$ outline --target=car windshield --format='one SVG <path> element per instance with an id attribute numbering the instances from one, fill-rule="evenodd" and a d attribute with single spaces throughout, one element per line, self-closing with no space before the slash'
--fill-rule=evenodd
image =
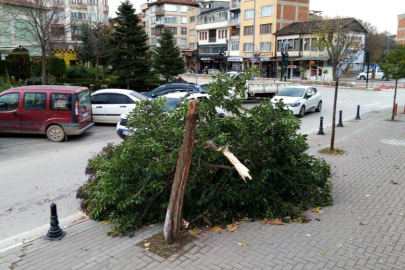
<path id="1" fill-rule="evenodd" d="M 144 95 L 137 92 L 131 92 L 130 95 L 140 100 L 147 100 L 148 98 Z"/>
<path id="2" fill-rule="evenodd" d="M 164 111 L 170 111 L 176 109 L 178 105 L 182 102 L 181 99 L 177 98 L 166 98 L 166 104 L 164 109 L 166 110 Z"/>
<path id="3" fill-rule="evenodd" d="M 304 92 L 305 92 L 305 88 L 285 88 L 281 90 L 277 95 L 278 96 L 295 97 L 299 97 L 303 96 Z"/>
<path id="4" fill-rule="evenodd" d="M 163 89 L 164 87 L 165 86 L 161 86 L 159 87 L 158 87 L 146 93 L 147 96 L 149 96 L 155 92 L 156 91 L 160 89 Z"/>

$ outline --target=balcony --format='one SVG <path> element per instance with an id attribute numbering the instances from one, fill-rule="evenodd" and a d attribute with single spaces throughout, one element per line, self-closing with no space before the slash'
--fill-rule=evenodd
<path id="1" fill-rule="evenodd" d="M 239 9 L 241 4 L 241 2 L 239 1 L 232 1 L 231 8 L 232 9 Z"/>
<path id="2" fill-rule="evenodd" d="M 165 22 L 163 21 L 156 21 L 156 26 L 164 26 L 165 24 Z"/>
<path id="3" fill-rule="evenodd" d="M 156 10 L 155 12 L 156 16 L 161 16 L 165 14 L 165 11 L 163 10 Z"/>
<path id="4" fill-rule="evenodd" d="M 240 36 L 238 35 L 233 35 L 235 36 L 230 36 L 230 40 L 239 40 L 240 38 Z"/>
<path id="5" fill-rule="evenodd" d="M 240 24 L 240 17 L 236 18 L 231 18 L 230 24 L 233 25 Z"/>
<path id="6" fill-rule="evenodd" d="M 217 39 L 216 37 L 209 37 L 209 43 L 216 43 Z"/>

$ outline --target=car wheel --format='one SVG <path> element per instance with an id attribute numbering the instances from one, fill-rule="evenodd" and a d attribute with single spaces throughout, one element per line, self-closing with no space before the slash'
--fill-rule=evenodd
<path id="1" fill-rule="evenodd" d="M 64 129 L 57 125 L 51 125 L 47 130 L 47 136 L 50 141 L 55 142 L 59 142 L 63 141 L 65 137 L 65 134 Z"/>
<path id="2" fill-rule="evenodd" d="M 317 112 L 321 112 L 322 108 L 322 101 L 319 101 L 317 108 L 314 110 Z"/>
<path id="3" fill-rule="evenodd" d="M 388 81 L 388 80 L 384 75 L 382 78 L 382 81 Z"/>
<path id="4" fill-rule="evenodd" d="M 298 116 L 299 117 L 301 118 L 304 117 L 305 113 L 305 107 L 304 104 L 301 108 L 299 113 Z"/>
<path id="5" fill-rule="evenodd" d="M 367 78 L 364 76 L 362 76 L 361 75 L 360 80 L 365 80 Z"/>

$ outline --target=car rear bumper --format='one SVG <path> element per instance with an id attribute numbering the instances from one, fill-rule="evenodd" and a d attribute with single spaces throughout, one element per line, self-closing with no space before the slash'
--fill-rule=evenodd
<path id="1" fill-rule="evenodd" d="M 74 123 L 72 124 L 60 124 L 64 130 L 67 136 L 68 135 L 79 135 L 85 132 L 94 126 L 94 123 L 91 123 L 84 127 L 85 128 L 80 129 L 79 124 L 80 123 Z"/>

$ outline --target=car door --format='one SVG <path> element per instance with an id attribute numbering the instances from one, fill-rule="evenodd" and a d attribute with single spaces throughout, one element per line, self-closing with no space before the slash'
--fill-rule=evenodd
<path id="1" fill-rule="evenodd" d="M 375 79 L 377 79 L 381 80 L 384 75 L 384 72 L 379 68 L 376 69 L 376 74 Z"/>
<path id="2" fill-rule="evenodd" d="M 43 129 L 43 125 L 50 117 L 50 111 L 46 107 L 47 94 L 44 92 L 24 92 L 23 97 L 22 107 L 20 117 L 21 125 L 21 129 L 23 132 L 36 133 L 40 133 Z"/>
<path id="3" fill-rule="evenodd" d="M 316 88 L 312 88 L 313 96 L 313 106 L 316 107 L 317 107 L 319 102 L 320 102 L 321 98 L 321 96 L 317 89 Z"/>
<path id="4" fill-rule="evenodd" d="M 0 96 L 0 131 L 7 132 L 20 132 L 21 127 L 20 120 L 20 113 L 21 109 L 20 102 L 21 97 L 20 96 L 20 92 L 10 92 L 12 93 L 7 93 Z"/>
<path id="5" fill-rule="evenodd" d="M 314 107 L 315 101 L 314 102 L 315 98 L 315 97 L 314 93 L 313 88 L 308 88 L 306 92 L 307 98 L 306 103 L 305 101 L 306 106 L 306 110 L 308 110 Z"/>
<path id="6" fill-rule="evenodd" d="M 115 123 L 119 122 L 120 118 L 120 115 L 129 112 L 133 107 L 135 103 L 132 99 L 123 94 L 114 93 L 110 93 L 108 96 L 108 101 L 105 107 L 105 116 L 106 122 L 111 123 Z"/>
<path id="7" fill-rule="evenodd" d="M 92 111 L 93 118 L 93 122 L 104 122 L 106 121 L 105 116 L 105 108 L 107 100 L 108 94 L 106 93 L 101 93 L 99 94 L 95 94 L 91 95 Z"/>

